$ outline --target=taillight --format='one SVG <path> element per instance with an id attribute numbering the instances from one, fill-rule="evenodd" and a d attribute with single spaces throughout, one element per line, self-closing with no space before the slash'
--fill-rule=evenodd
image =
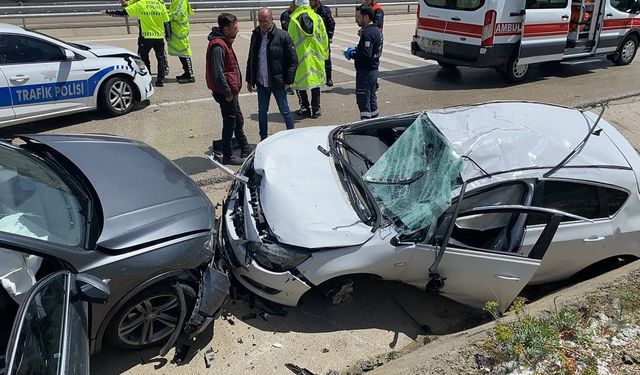
<path id="1" fill-rule="evenodd" d="M 417 37 L 418 33 L 419 22 L 420 18 L 420 5 L 419 2 L 417 6 L 416 17 L 416 25 L 415 30 L 414 37 Z"/>
<path id="2" fill-rule="evenodd" d="M 485 13 L 484 21 L 484 25 L 482 31 L 482 36 L 481 47 L 489 47 L 493 46 L 494 40 L 495 26 L 497 14 L 496 10 L 490 10 Z"/>

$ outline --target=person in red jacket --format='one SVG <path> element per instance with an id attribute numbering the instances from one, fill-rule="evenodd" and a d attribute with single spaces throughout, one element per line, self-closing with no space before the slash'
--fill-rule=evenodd
<path id="1" fill-rule="evenodd" d="M 214 27 L 208 37 L 209 42 L 206 57 L 206 80 L 208 88 L 212 91 L 213 98 L 220 106 L 223 119 L 222 136 L 222 163 L 229 165 L 241 165 L 251 151 L 243 130 L 244 120 L 239 104 L 238 95 L 242 86 L 242 76 L 236 56 L 232 46 L 239 29 L 237 17 L 229 13 L 221 13 L 218 17 L 218 27 Z M 240 159 L 232 155 L 232 138 L 234 134 L 241 149 Z"/>

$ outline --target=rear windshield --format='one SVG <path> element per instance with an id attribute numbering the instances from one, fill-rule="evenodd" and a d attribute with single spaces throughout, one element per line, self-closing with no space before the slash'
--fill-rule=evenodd
<path id="1" fill-rule="evenodd" d="M 485 0 L 425 0 L 427 6 L 432 7 L 443 8 L 455 10 L 476 10 L 480 8 L 484 5 Z"/>

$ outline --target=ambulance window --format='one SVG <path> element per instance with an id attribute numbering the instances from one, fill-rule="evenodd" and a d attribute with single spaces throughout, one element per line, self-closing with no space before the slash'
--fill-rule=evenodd
<path id="1" fill-rule="evenodd" d="M 568 0 L 526 0 L 526 9 L 560 9 L 568 7 Z"/>
<path id="2" fill-rule="evenodd" d="M 5 64 L 26 63 L 57 61 L 65 60 L 61 48 L 47 42 L 34 38 L 16 35 L 2 35 L 0 38 L 0 53 L 1 63 Z"/>
<path id="3" fill-rule="evenodd" d="M 640 13 L 640 3 L 638 3 L 638 0 L 610 0 L 611 6 L 616 9 L 620 11 L 632 14 L 636 14 Z"/>
<path id="4" fill-rule="evenodd" d="M 433 7 L 450 9 L 457 10 L 474 10 L 478 9 L 484 5 L 485 0 L 425 0 L 428 6 Z"/>

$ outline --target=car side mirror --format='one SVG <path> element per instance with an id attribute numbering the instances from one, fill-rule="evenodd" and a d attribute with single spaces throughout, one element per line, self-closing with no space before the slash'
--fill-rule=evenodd
<path id="1" fill-rule="evenodd" d="M 71 61 L 75 59 L 75 53 L 70 50 L 66 49 L 64 49 L 65 61 Z"/>
<path id="2" fill-rule="evenodd" d="M 103 304 L 107 301 L 110 294 L 110 288 L 104 281 L 99 278 L 92 275 L 84 274 L 80 274 L 75 277 L 78 284 L 78 290 L 79 288 L 78 297 L 79 299 L 90 303 L 98 303 Z"/>

